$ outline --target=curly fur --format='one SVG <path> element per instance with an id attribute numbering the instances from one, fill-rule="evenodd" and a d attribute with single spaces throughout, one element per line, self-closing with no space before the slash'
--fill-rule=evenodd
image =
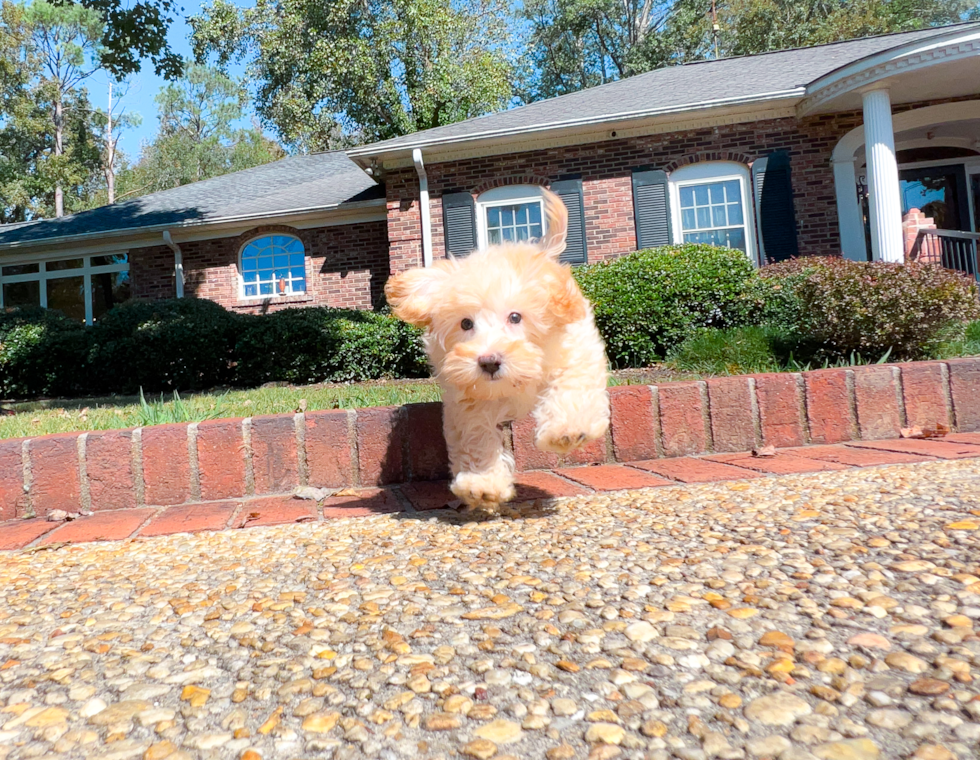
<path id="1" fill-rule="evenodd" d="M 443 392 L 444 430 L 453 474 L 452 491 L 470 508 L 492 509 L 514 498 L 514 459 L 505 447 L 503 423 L 532 413 L 537 423 L 536 447 L 562 455 L 604 435 L 608 426 L 607 364 L 603 343 L 594 323 L 591 306 L 583 296 L 568 267 L 557 261 L 566 244 L 567 208 L 550 190 L 544 193 L 548 234 L 542 242 L 498 244 L 460 259 L 440 260 L 428 268 L 411 270 L 390 278 L 384 290 L 396 316 L 425 330 L 425 348 Z M 499 358 L 499 369 L 492 374 L 480 366 L 480 357 Z M 511 314 L 520 314 L 520 322 L 511 322 Z"/>

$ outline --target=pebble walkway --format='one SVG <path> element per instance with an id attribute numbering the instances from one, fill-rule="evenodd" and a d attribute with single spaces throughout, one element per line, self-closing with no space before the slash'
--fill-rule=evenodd
<path id="1" fill-rule="evenodd" d="M 976 760 L 980 749 L 980 459 L 963 459 L 615 492 L 520 506 L 496 518 L 472 520 L 444 511 L 374 515 L 315 523 L 71 545 L 49 544 L 0 555 L 0 758 L 220 759 L 579 758 L 770 758 L 782 760 Z"/>

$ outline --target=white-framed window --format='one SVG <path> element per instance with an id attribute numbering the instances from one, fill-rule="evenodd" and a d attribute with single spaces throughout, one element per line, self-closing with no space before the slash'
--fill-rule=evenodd
<path id="1" fill-rule="evenodd" d="M 669 177 L 674 236 L 675 243 L 699 243 L 743 250 L 753 261 L 757 260 L 750 175 L 747 167 L 739 163 L 718 161 L 691 164 L 674 171 Z"/>
<path id="2" fill-rule="evenodd" d="M 70 318 L 90 325 L 108 310 L 128 300 L 131 296 L 128 255 L 125 251 L 101 255 L 79 256 L 39 261 L 0 263 L 0 306 L 5 309 L 20 307 L 41 307 L 60 311 Z"/>
<path id="3" fill-rule="evenodd" d="M 245 298 L 266 298 L 302 294 L 306 293 L 306 257 L 302 242 L 294 236 L 278 233 L 254 238 L 242 247 L 239 258 L 240 297 Z"/>
<path id="4" fill-rule="evenodd" d="M 488 246 L 504 242 L 512 242 L 543 238 L 546 231 L 541 191 L 541 187 L 530 185 L 515 185 L 491 189 L 481 194 L 477 200 L 477 225 L 479 248 L 484 248 Z"/>

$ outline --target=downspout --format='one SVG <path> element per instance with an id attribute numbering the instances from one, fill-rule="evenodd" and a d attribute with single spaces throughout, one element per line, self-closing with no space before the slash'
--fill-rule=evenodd
<path id="1" fill-rule="evenodd" d="M 432 264 L 431 227 L 431 219 L 428 186 L 426 170 L 423 161 L 421 150 L 416 147 L 412 154 L 420 185 L 420 206 L 422 225 L 423 266 L 429 268 Z"/>
<path id="2" fill-rule="evenodd" d="M 181 250 L 179 245 L 173 240 L 169 229 L 162 232 L 164 243 L 174 252 L 175 270 L 176 298 L 184 298 L 184 276 Z"/>

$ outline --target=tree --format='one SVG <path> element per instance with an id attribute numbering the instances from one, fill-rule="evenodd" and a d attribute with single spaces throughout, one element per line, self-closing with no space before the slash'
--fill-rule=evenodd
<path id="1" fill-rule="evenodd" d="M 108 103 L 106 111 L 96 110 L 93 115 L 94 126 L 97 134 L 101 134 L 100 149 L 107 204 L 115 203 L 115 181 L 119 166 L 126 158 L 117 150 L 122 130 L 138 126 L 141 122 L 140 114 L 127 114 L 121 104 L 128 91 L 128 86 L 114 92 L 114 83 L 110 80 L 108 84 Z"/>
<path id="2" fill-rule="evenodd" d="M 220 67 L 232 60 L 247 60 L 256 108 L 264 122 L 273 127 L 283 142 L 302 152 L 343 146 L 347 143 L 383 139 L 454 122 L 503 108 L 510 101 L 512 65 L 507 52 L 509 15 L 506 0 L 292 0 L 257 0 L 254 8 L 238 9 L 227 0 L 215 0 L 191 21 L 198 62 L 214 55 Z"/>
<path id="3" fill-rule="evenodd" d="M 234 126 L 242 117 L 246 94 L 240 85 L 217 71 L 203 66 L 191 65 L 186 67 L 183 78 L 168 85 L 157 96 L 160 129 L 154 140 L 143 147 L 139 162 L 119 174 L 119 198 L 131 197 L 179 186 L 277 160 L 285 155 L 281 147 L 264 136 L 259 128 L 241 129 Z"/>

